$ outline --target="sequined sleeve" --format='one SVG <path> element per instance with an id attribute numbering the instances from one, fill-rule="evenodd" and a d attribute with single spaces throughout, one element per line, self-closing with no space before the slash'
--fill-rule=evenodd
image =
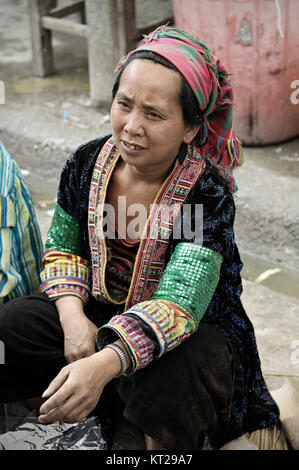
<path id="1" fill-rule="evenodd" d="M 46 252 L 43 259 L 44 269 L 41 274 L 41 290 L 44 292 L 53 300 L 66 295 L 74 295 L 82 299 L 84 303 L 86 302 L 90 291 L 88 283 L 89 277 L 89 269 L 87 261 L 81 256 L 82 248 L 82 240 L 80 228 L 78 223 L 72 216 L 67 214 L 57 203 L 46 243 Z"/>

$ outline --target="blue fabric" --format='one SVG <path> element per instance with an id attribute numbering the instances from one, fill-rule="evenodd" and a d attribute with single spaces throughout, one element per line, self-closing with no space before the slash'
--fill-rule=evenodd
<path id="1" fill-rule="evenodd" d="M 42 266 L 43 245 L 40 230 L 36 216 L 32 198 L 18 166 L 0 141 L 0 304 L 8 301 L 14 298 L 31 294 L 39 290 L 40 278 L 40 273 Z"/>

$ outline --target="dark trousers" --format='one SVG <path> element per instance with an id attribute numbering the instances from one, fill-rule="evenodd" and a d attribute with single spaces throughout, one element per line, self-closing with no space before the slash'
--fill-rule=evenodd
<path id="1" fill-rule="evenodd" d="M 60 370 L 66 363 L 64 355 L 64 337 L 55 305 L 49 301 L 47 296 L 43 294 L 36 295 L 12 300 L 0 306 L 0 339 L 4 345 L 4 364 L 0 366 L 0 402 L 5 403 L 16 401 L 28 398 L 40 396 Z"/>
<path id="2" fill-rule="evenodd" d="M 14 299 L 0 306 L 0 340 L 4 346 L 5 364 L 0 366 L 0 403 L 6 403 L 40 395 L 67 362 L 64 356 L 64 336 L 57 311 L 54 302 L 50 301 L 47 295 L 41 292 L 31 296 Z M 96 299 L 91 296 L 85 308 L 85 312 L 89 319 L 99 327 L 108 321 L 113 313 L 109 305 L 101 309 Z"/>
<path id="3" fill-rule="evenodd" d="M 124 416 L 140 430 L 162 443 L 168 449 L 197 449 L 206 432 L 213 430 L 215 424 L 221 435 L 226 425 L 226 411 L 229 407 L 233 389 L 233 358 L 230 347 L 224 335 L 216 328 L 206 323 L 201 323 L 197 332 L 181 345 L 131 376 L 117 379 L 108 384 L 107 389 L 113 391 L 106 403 L 113 401 L 117 394 L 123 404 Z M 5 403 L 40 396 L 66 363 L 64 355 L 64 337 L 55 305 L 43 293 L 32 296 L 13 300 L 0 307 L 0 340 L 5 344 L 5 364 L 0 366 L 0 402 Z M 87 312 L 91 320 L 99 326 L 111 316 L 105 307 L 93 302 L 88 304 Z M 106 313 L 99 312 L 101 306 Z M 219 416 L 223 422 L 217 423 Z"/>

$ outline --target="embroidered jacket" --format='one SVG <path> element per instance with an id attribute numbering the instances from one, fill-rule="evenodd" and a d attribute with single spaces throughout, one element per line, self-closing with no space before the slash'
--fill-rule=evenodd
<path id="1" fill-rule="evenodd" d="M 111 297 L 106 285 L 107 249 L 103 231 L 103 212 L 110 176 L 119 158 L 113 142 L 105 137 L 80 146 L 66 164 L 62 173 L 56 209 L 48 236 L 41 289 L 54 299 L 70 294 L 78 296 L 86 303 L 91 294 L 98 300 L 100 324 L 98 343 L 100 348 L 120 336 L 126 346 L 132 361 L 132 366 L 129 375 L 187 339 L 197 328 L 200 321 L 209 322 L 222 331 L 229 340 L 235 356 L 235 389 L 230 412 L 229 439 L 235 438 L 245 432 L 278 423 L 278 408 L 269 393 L 263 378 L 252 325 L 243 308 L 240 298 L 242 287 L 240 273 L 242 265 L 234 238 L 233 224 L 235 211 L 233 197 L 224 180 L 208 162 L 198 161 L 184 149 L 158 194 L 150 214 L 136 256 L 133 273 L 126 302 L 116 300 Z M 185 219 L 191 215 L 185 208 L 191 208 L 192 228 L 196 223 L 196 205 L 202 208 L 202 237 L 187 237 L 184 231 Z M 170 208 L 174 216 L 169 218 Z"/>

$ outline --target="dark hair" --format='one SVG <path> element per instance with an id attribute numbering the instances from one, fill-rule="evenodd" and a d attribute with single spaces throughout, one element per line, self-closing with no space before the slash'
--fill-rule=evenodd
<path id="1" fill-rule="evenodd" d="M 180 94 L 179 98 L 182 109 L 184 122 L 187 125 L 197 125 L 202 123 L 202 119 L 201 115 L 199 111 L 198 104 L 197 100 L 190 86 L 187 81 L 179 71 L 173 64 L 163 57 L 151 51 L 142 51 L 144 50 L 133 53 L 125 63 L 123 67 L 120 71 L 117 77 L 113 87 L 112 94 L 112 102 L 115 97 L 118 90 L 121 76 L 127 66 L 131 62 L 136 59 L 150 60 L 166 67 L 173 70 L 179 74 L 181 78 L 181 87 Z"/>

